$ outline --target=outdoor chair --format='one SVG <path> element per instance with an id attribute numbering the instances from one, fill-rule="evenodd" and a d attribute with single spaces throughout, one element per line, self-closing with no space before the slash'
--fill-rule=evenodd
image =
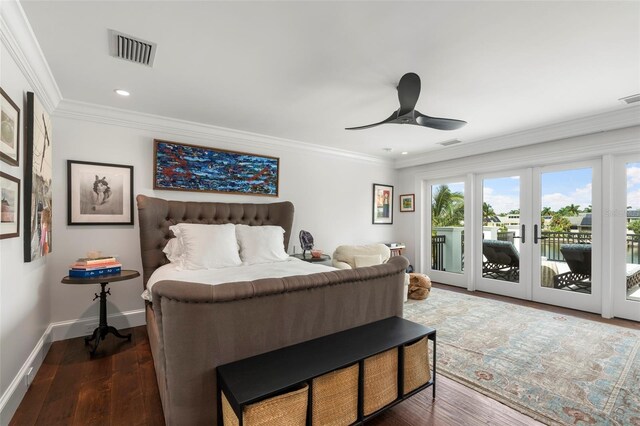
<path id="1" fill-rule="evenodd" d="M 554 276 L 554 288 L 559 289 L 565 289 L 585 293 L 591 293 L 591 244 L 561 244 L 560 250 L 570 270 L 571 271 Z"/>
<path id="2" fill-rule="evenodd" d="M 519 282 L 519 255 L 513 243 L 508 241 L 490 240 L 483 240 L 483 254 L 486 260 L 483 264 L 483 277 L 498 279 L 514 282 Z"/>

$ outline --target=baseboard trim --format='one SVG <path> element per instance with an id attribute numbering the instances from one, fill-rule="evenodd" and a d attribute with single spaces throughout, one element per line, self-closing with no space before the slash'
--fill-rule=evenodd
<path id="1" fill-rule="evenodd" d="M 88 335 L 92 330 L 98 326 L 99 316 L 91 317 L 65 321 L 56 322 L 51 324 L 52 332 L 52 342 Z M 111 314 L 107 316 L 107 322 L 111 325 L 118 329 L 122 329 L 144 325 L 146 322 L 144 309 L 134 310 Z"/>
<path id="2" fill-rule="evenodd" d="M 33 368 L 32 377 L 36 374 L 43 362 L 48 352 L 52 342 L 88 335 L 87 329 L 97 327 L 99 316 L 51 323 L 45 331 L 5 392 L 0 398 L 0 426 L 8 425 L 29 387 L 26 382 L 26 376 L 30 368 Z M 145 309 L 140 309 L 108 315 L 108 323 L 119 329 L 134 327 L 146 324 Z"/>
<path id="3" fill-rule="evenodd" d="M 26 381 L 26 376 L 30 368 L 33 368 L 32 377 L 37 373 L 52 343 L 51 338 L 52 324 L 49 325 L 22 366 L 5 392 L 0 398 L 0 425 L 4 426 L 8 425 L 29 387 Z"/>

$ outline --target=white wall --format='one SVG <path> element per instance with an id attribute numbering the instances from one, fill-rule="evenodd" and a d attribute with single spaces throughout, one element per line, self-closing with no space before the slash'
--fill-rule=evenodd
<path id="1" fill-rule="evenodd" d="M 20 218 L 20 237 L 0 240 L 0 410 L 4 404 L 12 405 L 14 403 L 3 397 L 23 365 L 42 337 L 50 321 L 50 309 L 49 296 L 53 278 L 48 272 L 48 267 L 52 258 L 47 257 L 28 263 L 23 263 L 23 212 L 21 207 Z M 34 91 L 9 54 L 4 44 L 0 44 L 0 86 L 21 109 L 21 126 L 24 122 L 24 108 L 25 92 Z M 21 205 L 24 198 L 24 186 L 23 173 L 25 160 L 23 138 L 25 133 L 21 131 L 19 168 L 0 161 L 0 170 L 21 180 Z M 0 424 L 6 424 L 12 411 L 10 406 L 0 412 Z M 26 392 L 26 385 L 21 381 L 16 393 Z"/>
<path id="2" fill-rule="evenodd" d="M 100 250 L 105 253 L 119 255 L 124 267 L 141 270 L 137 211 L 134 226 L 66 226 L 66 163 L 68 159 L 134 165 L 134 193 L 179 200 L 264 203 L 285 200 L 293 201 L 296 210 L 290 247 L 299 246 L 298 234 L 301 228 L 313 233 L 316 245 L 330 254 L 337 245 L 391 241 L 395 239 L 394 225 L 371 225 L 372 183 L 395 184 L 396 173 L 391 164 L 375 163 L 306 150 L 240 146 L 210 138 L 205 139 L 132 127 L 127 127 L 53 115 L 54 134 L 53 233 L 55 248 L 50 257 L 51 321 L 55 322 L 96 316 L 96 302 L 92 302 L 94 287 L 80 287 L 60 284 L 59 279 L 67 274 L 69 262 L 91 250 Z M 280 194 L 279 198 L 170 191 L 153 191 L 152 186 L 153 142 L 154 138 L 276 156 L 280 158 Z M 112 284 L 109 313 L 143 309 L 141 279 Z M 397 206 L 394 217 L 398 217 Z"/>

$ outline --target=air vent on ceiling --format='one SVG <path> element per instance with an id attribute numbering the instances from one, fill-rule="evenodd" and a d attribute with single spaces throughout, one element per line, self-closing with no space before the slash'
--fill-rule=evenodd
<path id="1" fill-rule="evenodd" d="M 443 146 L 448 146 L 461 143 L 463 141 L 461 141 L 457 139 L 454 139 L 445 141 L 441 142 L 439 142 L 437 143 Z"/>
<path id="2" fill-rule="evenodd" d="M 157 44 L 152 42 L 147 41 L 113 30 L 109 30 L 110 50 L 111 57 L 112 56 L 151 67 L 153 64 L 156 52 Z"/>
<path id="3" fill-rule="evenodd" d="M 631 104 L 636 102 L 640 102 L 640 94 L 637 94 L 633 95 L 625 97 L 619 99 L 620 101 L 626 104 Z"/>

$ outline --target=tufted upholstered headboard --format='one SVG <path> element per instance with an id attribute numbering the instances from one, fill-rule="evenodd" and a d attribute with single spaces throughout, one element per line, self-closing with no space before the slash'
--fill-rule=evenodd
<path id="1" fill-rule="evenodd" d="M 138 209 L 141 253 L 143 269 L 143 282 L 145 287 L 150 276 L 157 268 L 167 263 L 168 260 L 162 250 L 173 235 L 169 227 L 178 223 L 227 224 L 225 223 L 244 224 L 253 226 L 268 225 L 280 226 L 285 230 L 284 239 L 285 251 L 289 242 L 294 213 L 294 205 L 290 202 L 285 202 L 262 204 L 171 201 L 139 195 L 136 198 Z"/>

